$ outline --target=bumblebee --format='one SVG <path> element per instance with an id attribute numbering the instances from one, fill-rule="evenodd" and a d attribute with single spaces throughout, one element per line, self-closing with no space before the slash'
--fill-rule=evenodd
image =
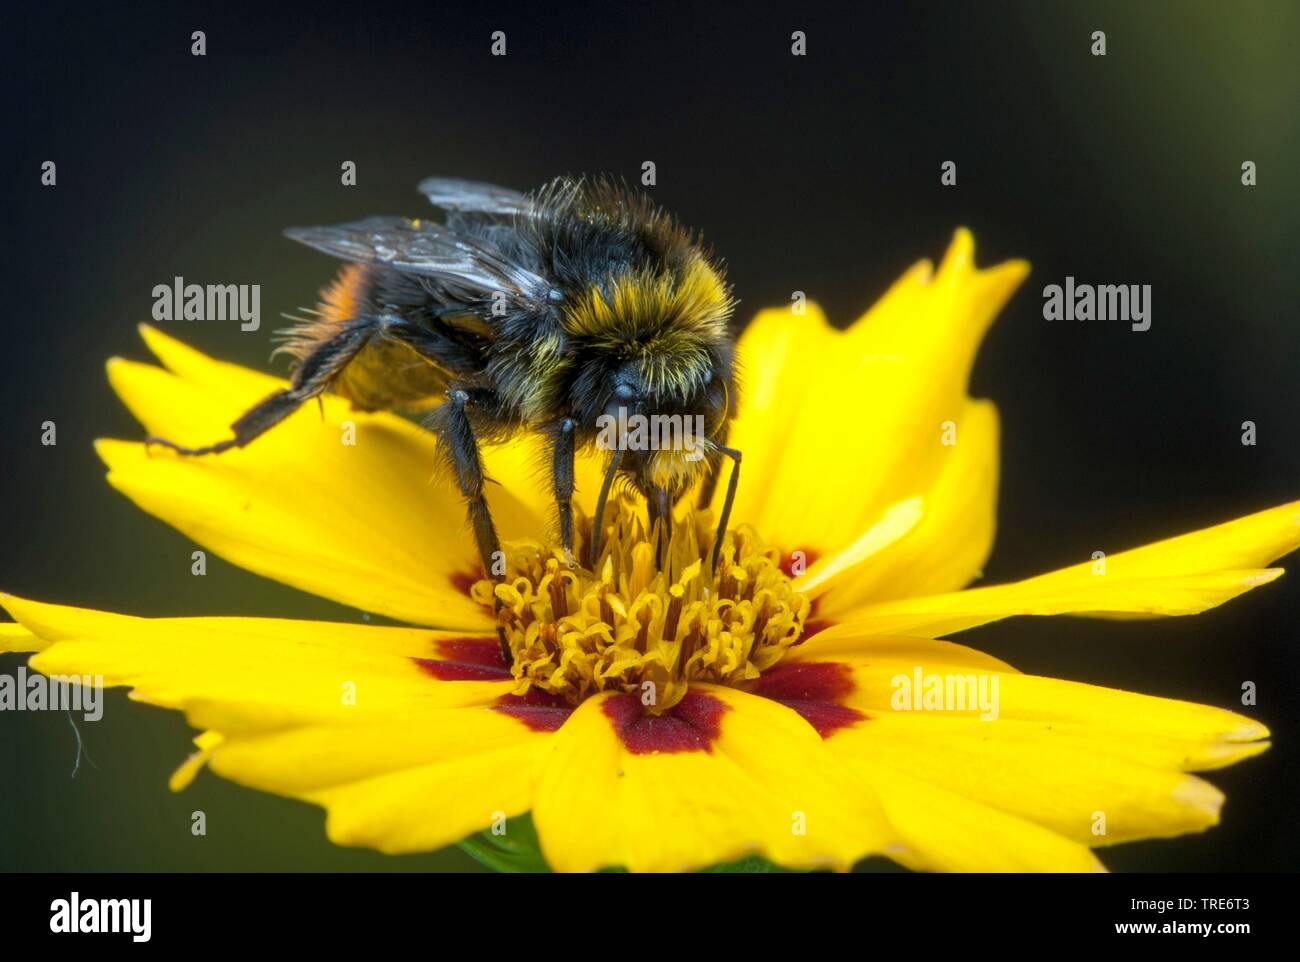
<path id="1" fill-rule="evenodd" d="M 188 456 L 215 454 L 251 443 L 311 399 L 329 390 L 363 410 L 422 411 L 464 499 L 485 574 L 498 570 L 499 541 L 484 493 L 485 478 L 480 446 L 534 431 L 547 439 L 559 540 L 572 560 L 574 464 L 577 451 L 600 448 L 607 459 L 585 563 L 593 566 L 599 554 L 605 505 L 615 480 L 623 479 L 646 499 L 652 529 L 667 543 L 674 504 L 701 478 L 700 504 L 710 503 L 724 455 L 734 461 L 711 555 L 715 567 L 738 482 L 741 454 L 726 444 L 735 390 L 734 340 L 728 328 L 734 302 L 720 267 L 694 234 L 639 193 L 608 181 L 561 177 L 531 194 L 461 179 L 427 178 L 418 188 L 445 216 L 443 222 L 382 216 L 340 226 L 289 228 L 287 237 L 349 262 L 323 296 L 314 318 L 289 329 L 280 349 L 296 359 L 289 387 L 269 395 L 233 422 L 231 438 L 200 448 L 184 447 L 157 436 L 145 440 Z M 704 429 L 697 445 L 687 449 L 637 444 L 626 429 L 598 445 L 602 426 L 628 423 L 628 416 L 689 418 Z"/>

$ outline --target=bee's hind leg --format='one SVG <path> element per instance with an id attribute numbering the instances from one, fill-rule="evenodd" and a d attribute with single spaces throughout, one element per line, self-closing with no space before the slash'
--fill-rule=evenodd
<path id="1" fill-rule="evenodd" d="M 473 530 L 485 576 L 497 581 L 501 580 L 496 561 L 500 556 L 500 544 L 484 493 L 484 476 L 481 454 L 466 408 L 472 403 L 470 393 L 463 389 L 452 388 L 448 393 L 448 400 L 436 408 L 431 415 L 428 424 L 439 439 L 440 451 L 453 471 L 462 495 L 466 499 L 468 517 Z M 512 664 L 512 654 L 503 629 L 499 623 L 496 631 L 506 665 Z M 494 596 L 494 609 L 499 611 L 500 601 Z"/>
<path id="2" fill-rule="evenodd" d="M 372 324 L 357 323 L 323 342 L 305 358 L 294 374 L 290 388 L 277 391 L 256 404 L 231 425 L 233 437 L 213 444 L 199 447 L 187 447 L 157 436 L 149 436 L 144 439 L 145 446 L 156 445 L 165 447 L 185 456 L 214 454 L 238 447 L 242 448 L 285 419 L 306 401 L 323 393 L 338 374 L 364 346 L 372 331 Z"/>
<path id="3" fill-rule="evenodd" d="M 277 424 L 299 407 L 308 396 L 301 396 L 293 388 L 275 392 L 254 406 L 231 425 L 234 437 L 213 444 L 200 447 L 186 447 L 161 437 L 150 435 L 143 440 L 146 446 L 156 445 L 168 448 L 184 456 L 194 456 L 219 453 L 237 447 L 243 447 Z"/>

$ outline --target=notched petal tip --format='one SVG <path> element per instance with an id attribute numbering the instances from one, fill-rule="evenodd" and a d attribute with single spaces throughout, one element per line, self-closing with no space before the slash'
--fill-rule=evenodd
<path id="1" fill-rule="evenodd" d="M 27 621 L 31 616 L 29 606 L 37 604 L 19 596 L 6 592 L 0 591 L 0 608 L 4 609 L 14 621 L 28 630 L 32 630 Z"/>
<path id="2" fill-rule="evenodd" d="M 1239 722 L 1239 727 L 1227 732 L 1222 736 L 1225 741 L 1235 743 L 1259 742 L 1271 737 L 1271 731 L 1266 725 L 1244 716 L 1233 714 L 1234 719 Z"/>
<path id="3" fill-rule="evenodd" d="M 105 466 L 111 468 L 113 464 L 111 460 L 116 447 L 136 444 L 135 443 L 112 438 L 97 438 L 92 441 L 92 445 L 95 452 Z"/>
<path id="4" fill-rule="evenodd" d="M 1189 774 L 1177 784 L 1173 792 L 1173 796 L 1175 800 L 1204 816 L 1203 829 L 1218 824 L 1225 797 L 1221 791 L 1205 780 Z"/>
<path id="5" fill-rule="evenodd" d="M 146 322 L 137 325 L 137 332 L 149 350 L 160 360 L 165 360 L 163 355 L 170 347 L 180 346 L 181 342 L 171 337 L 155 326 Z"/>
<path id="6" fill-rule="evenodd" d="M 0 654 L 23 654 L 37 652 L 43 649 L 47 643 L 21 624 L 16 622 L 0 624 Z"/>
<path id="7" fill-rule="evenodd" d="M 131 632 L 144 620 L 136 616 L 71 605 L 42 602 L 9 594 L 0 593 L 0 606 L 19 623 L 45 643 L 44 648 L 63 640 L 101 638 L 119 630 Z M 30 665 L 42 672 L 49 652 L 34 655 Z"/>
<path id="8" fill-rule="evenodd" d="M 215 749 L 223 740 L 224 736 L 213 730 L 198 734 L 193 740 L 197 750 L 185 759 L 169 778 L 168 785 L 170 791 L 177 793 L 189 787 L 202 769 L 206 765 Z"/>
<path id="9" fill-rule="evenodd" d="M 1004 261 L 987 268 L 978 268 L 975 264 L 975 240 L 973 232 L 967 227 L 961 226 L 956 229 L 940 266 L 941 273 L 960 267 L 969 268 L 979 273 L 989 274 L 997 272 L 1015 276 L 1018 282 L 1029 273 L 1031 266 L 1028 260 L 1021 258 L 1015 258 Z"/>
<path id="10" fill-rule="evenodd" d="M 135 370 L 141 368 L 152 368 L 152 365 L 148 365 L 119 356 L 112 356 L 105 363 L 105 374 L 110 387 L 119 400 L 125 400 L 125 391 Z"/>
<path id="11" fill-rule="evenodd" d="M 948 248 L 945 254 L 941 270 L 962 264 L 973 262 L 975 246 L 974 235 L 970 228 L 960 225 L 954 232 Z"/>

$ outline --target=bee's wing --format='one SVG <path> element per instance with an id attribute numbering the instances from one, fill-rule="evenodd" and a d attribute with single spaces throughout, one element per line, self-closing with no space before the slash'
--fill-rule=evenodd
<path id="1" fill-rule="evenodd" d="M 333 256 L 353 262 L 374 264 L 427 277 L 452 299 L 473 300 L 499 292 L 516 299 L 531 301 L 545 298 L 548 286 L 540 276 L 526 267 L 512 262 L 487 240 L 458 233 L 439 224 L 396 217 L 374 217 L 363 221 L 335 226 L 291 228 L 285 231 L 286 236 Z"/>
<path id="2" fill-rule="evenodd" d="M 530 210 L 531 203 L 528 197 L 520 192 L 490 184 L 455 178 L 434 178 L 422 180 L 417 188 L 434 206 L 447 211 L 509 215 L 525 213 Z"/>

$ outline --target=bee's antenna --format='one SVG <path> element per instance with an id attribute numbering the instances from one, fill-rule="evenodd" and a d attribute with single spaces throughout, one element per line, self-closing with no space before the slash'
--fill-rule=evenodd
<path id="1" fill-rule="evenodd" d="M 609 493 L 623 454 L 622 448 L 615 448 L 605 475 L 594 513 L 589 558 L 589 566 L 594 570 L 600 552 L 603 529 L 603 518 Z"/>

